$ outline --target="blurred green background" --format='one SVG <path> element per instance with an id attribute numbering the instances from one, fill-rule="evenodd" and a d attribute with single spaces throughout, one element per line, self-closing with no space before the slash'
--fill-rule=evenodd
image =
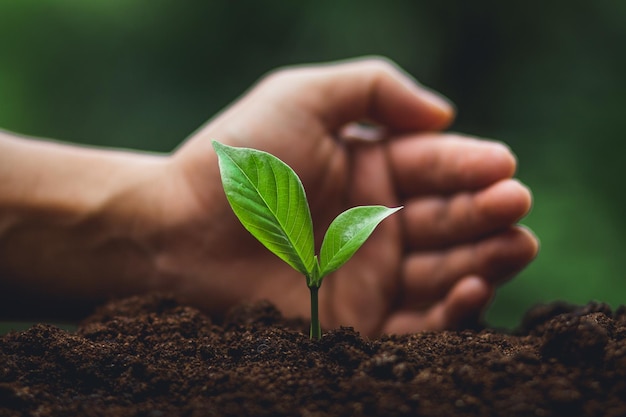
<path id="1" fill-rule="evenodd" d="M 291 64 L 327 61 L 377 53 L 391 58 L 425 84 L 441 92 L 457 103 L 459 114 L 453 130 L 501 140 L 510 145 L 519 157 L 519 178 L 534 190 L 534 210 L 524 221 L 542 240 L 541 254 L 531 266 L 499 292 L 487 317 L 492 325 L 513 327 L 531 304 L 559 299 L 579 303 L 600 299 L 615 306 L 626 302 L 626 235 L 626 199 L 622 182 L 626 121 L 626 2 L 616 0 L 521 2 L 448 0 L 428 1 L 288 1 L 61 0 L 0 0 L 0 127 L 20 133 L 90 144 L 169 152 L 200 125 L 238 96 L 268 70 Z"/>

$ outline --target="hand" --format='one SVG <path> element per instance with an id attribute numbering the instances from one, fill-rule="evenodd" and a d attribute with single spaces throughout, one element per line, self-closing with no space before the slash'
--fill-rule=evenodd
<path id="1" fill-rule="evenodd" d="M 454 112 L 447 102 L 420 86 L 388 62 L 376 59 L 282 70 L 269 75 L 240 100 L 209 123 L 174 154 L 168 168 L 169 187 L 158 188 L 157 211 L 167 215 L 167 222 L 157 222 L 150 236 L 158 270 L 157 288 L 172 290 L 211 313 L 219 313 L 243 299 L 271 299 L 286 315 L 309 315 L 309 297 L 304 278 L 270 253 L 245 231 L 232 212 L 224 196 L 211 140 L 269 151 L 290 165 L 301 177 L 310 202 L 318 246 L 329 222 L 344 209 L 363 204 L 405 205 L 405 209 L 385 220 L 353 258 L 341 269 L 325 279 L 320 291 L 320 314 L 323 328 L 347 324 L 367 335 L 454 327 L 485 309 L 496 287 L 532 261 L 538 249 L 536 237 L 515 223 L 527 213 L 532 202 L 529 190 L 512 178 L 517 164 L 509 149 L 500 143 L 451 134 L 434 133 L 450 124 Z M 385 128 L 388 138 L 372 143 L 345 138 L 345 125 L 361 121 L 373 122 Z"/>

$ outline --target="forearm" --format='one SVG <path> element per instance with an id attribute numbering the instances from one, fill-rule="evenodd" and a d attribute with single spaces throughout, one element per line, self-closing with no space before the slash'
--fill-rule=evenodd
<path id="1" fill-rule="evenodd" d="M 146 282 L 133 279 L 134 276 L 151 274 L 153 269 L 150 253 L 141 243 L 138 213 L 148 198 L 134 191 L 153 180 L 154 173 L 165 158 L 143 154 L 84 148 L 22 138 L 0 131 L 0 318 L 14 314 L 22 317 L 26 314 L 67 316 L 108 296 L 135 292 Z"/>

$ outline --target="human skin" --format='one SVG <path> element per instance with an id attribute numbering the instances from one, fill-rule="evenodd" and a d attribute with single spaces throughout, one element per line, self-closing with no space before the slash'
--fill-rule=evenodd
<path id="1" fill-rule="evenodd" d="M 304 278 L 264 248 L 240 224 L 226 201 L 211 140 L 268 151 L 283 160 L 299 174 L 308 196 L 318 243 L 332 218 L 351 206 L 371 204 L 406 207 L 386 220 L 346 265 L 325 279 L 319 293 L 322 327 L 349 325 L 369 336 L 457 327 L 485 310 L 496 288 L 528 264 L 537 255 L 538 241 L 530 231 L 516 224 L 531 208 L 531 192 L 513 177 L 517 160 L 504 144 L 442 131 L 451 123 L 455 112 L 449 102 L 418 84 L 390 62 L 382 59 L 362 59 L 345 62 L 278 70 L 263 78 L 256 86 L 168 155 L 86 148 L 23 138 L 0 132 L 0 316 L 75 316 L 105 299 L 150 291 L 168 291 L 211 314 L 220 315 L 240 301 L 270 299 L 286 316 L 309 316 L 309 295 Z M 348 137 L 346 126 L 363 120 L 384 128 L 385 138 L 369 142 Z"/>

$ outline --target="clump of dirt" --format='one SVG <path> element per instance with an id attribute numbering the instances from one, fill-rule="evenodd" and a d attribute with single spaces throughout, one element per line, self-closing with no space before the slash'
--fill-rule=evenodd
<path id="1" fill-rule="evenodd" d="M 518 331 L 509 333 L 491 329 L 420 333 L 369 340 L 347 327 L 327 332 L 320 341 L 309 341 L 305 322 L 285 320 L 270 303 L 240 306 L 219 324 L 195 309 L 179 304 L 172 297 L 154 295 L 130 298 L 109 304 L 84 321 L 74 334 L 43 323 L 22 332 L 12 332 L 0 338 L 0 416 L 246 416 L 626 416 L 626 308 L 613 311 L 603 303 L 577 307 L 555 303 L 530 310 Z"/>

